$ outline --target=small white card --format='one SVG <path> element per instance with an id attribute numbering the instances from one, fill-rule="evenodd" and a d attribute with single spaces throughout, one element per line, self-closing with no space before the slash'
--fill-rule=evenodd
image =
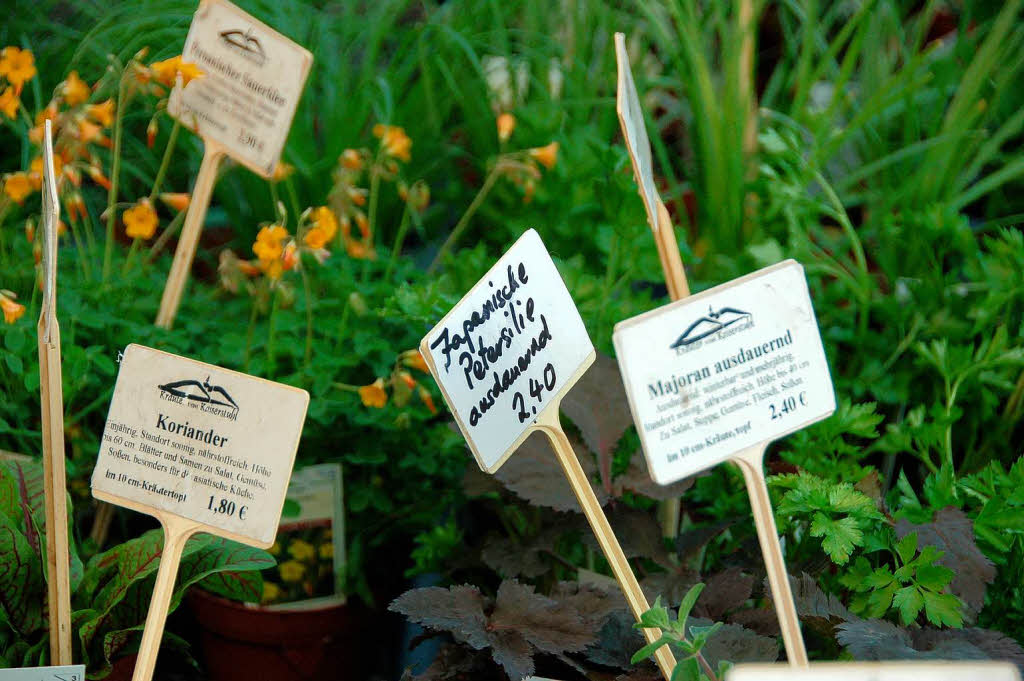
<path id="1" fill-rule="evenodd" d="M 92 480 L 94 497 L 145 512 L 152 508 L 205 524 L 205 531 L 257 546 L 269 547 L 274 541 L 309 400 L 306 391 L 138 345 L 131 344 L 124 352 Z"/>
<path id="2" fill-rule="evenodd" d="M 14 668 L 0 669 L 0 681 L 85 681 L 85 665 L 66 665 L 58 666 L 23 668 Z"/>
<path id="3" fill-rule="evenodd" d="M 522 442 L 539 413 L 557 397 L 564 393 L 594 360 L 595 351 L 573 301 L 536 230 L 528 230 L 442 320 L 423 338 L 420 349 L 482 470 L 493 474 Z"/>
<path id="4" fill-rule="evenodd" d="M 660 484 L 668 484 L 725 461 L 741 450 L 779 438 L 833 414 L 836 404 L 830 374 L 802 266 L 791 259 L 615 325 L 613 339 L 629 402 L 653 479 Z"/>
<path id="5" fill-rule="evenodd" d="M 312 62 L 312 56 L 309 51 L 257 20 L 226 0 L 203 0 L 194 15 L 181 58 L 200 67 L 205 76 L 190 83 L 183 89 L 175 88 L 170 97 L 168 111 L 187 126 L 196 125 L 199 134 L 225 148 L 234 159 L 265 177 L 272 175 L 281 153 Z"/>
<path id="6" fill-rule="evenodd" d="M 615 33 L 615 41 L 618 72 L 616 107 L 628 152 L 632 160 L 640 194 L 646 209 L 650 225 L 655 232 L 658 228 L 658 203 L 660 199 L 655 185 L 650 142 L 646 131 L 645 120 L 632 74 L 623 34 Z"/>
<path id="7" fill-rule="evenodd" d="M 738 664 L 728 671 L 725 677 L 726 681 L 959 681 L 973 680 L 996 681 L 1020 681 L 1020 676 L 1015 666 L 1004 662 L 970 661 L 933 661 L 927 662 L 905 661 L 888 661 L 884 662 L 839 662 L 813 663 L 809 666 L 801 668 L 786 664 Z"/>

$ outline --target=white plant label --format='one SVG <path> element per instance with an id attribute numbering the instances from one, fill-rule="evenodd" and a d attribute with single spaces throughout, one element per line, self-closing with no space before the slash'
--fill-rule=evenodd
<path id="1" fill-rule="evenodd" d="M 614 343 L 629 402 L 653 480 L 665 485 L 713 466 L 754 445 L 769 442 L 831 415 L 836 405 L 830 374 L 802 266 L 791 259 L 615 325 Z"/>
<path id="2" fill-rule="evenodd" d="M 0 669 L 0 681 L 85 681 L 85 665 L 65 665 L 57 666 L 22 668 L 14 668 Z"/>
<path id="3" fill-rule="evenodd" d="M 225 148 L 232 157 L 263 176 L 270 176 L 276 167 L 312 62 L 312 56 L 307 50 L 257 20 L 226 0 L 202 0 L 194 16 L 183 50 L 182 59 L 199 67 L 205 75 L 191 82 L 183 89 L 175 88 L 171 95 L 168 110 L 185 125 L 196 128 L 197 133 Z"/>
<path id="4" fill-rule="evenodd" d="M 658 208 L 659 196 L 654 182 L 651 148 L 638 95 L 632 75 L 623 33 L 616 33 L 615 39 L 618 73 L 616 107 L 627 148 L 633 163 L 634 172 L 645 207 L 650 225 L 655 232 L 658 228 Z"/>
<path id="5" fill-rule="evenodd" d="M 987 681 L 1020 681 L 1020 676 L 1014 664 L 1002 662 L 968 661 L 934 661 L 926 662 L 904 661 L 881 662 L 814 663 L 802 669 L 788 664 L 739 664 L 728 671 L 725 677 L 726 681 L 820 681 L 824 679 L 831 681 L 963 681 L 967 679 L 983 679 Z"/>
<path id="6" fill-rule="evenodd" d="M 569 293 L 537 232 L 529 229 L 441 321 L 423 339 L 420 348 L 481 469 L 492 474 L 521 443 L 539 413 L 557 397 L 564 393 L 593 360 L 595 352 L 582 320 Z"/>
<path id="7" fill-rule="evenodd" d="M 124 352 L 92 480 L 93 496 L 116 504 L 160 510 L 205 524 L 209 532 L 259 546 L 270 546 L 274 541 L 309 400 L 306 391 L 134 344 Z"/>

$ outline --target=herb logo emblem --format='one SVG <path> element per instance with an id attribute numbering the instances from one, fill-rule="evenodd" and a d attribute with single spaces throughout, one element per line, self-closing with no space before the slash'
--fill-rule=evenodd
<path id="1" fill-rule="evenodd" d="M 691 345 L 713 335 L 718 335 L 727 328 L 739 322 L 745 322 L 744 326 L 736 329 L 737 331 L 753 325 L 752 314 L 732 307 L 722 307 L 716 311 L 709 306 L 708 314 L 702 316 L 690 324 L 682 334 L 669 347 L 678 350 Z"/>
<path id="2" fill-rule="evenodd" d="M 260 41 L 256 37 L 252 35 L 252 27 L 243 32 L 237 29 L 221 31 L 219 35 L 222 41 L 238 54 L 261 67 L 265 64 L 267 58 Z"/>
<path id="3" fill-rule="evenodd" d="M 173 401 L 190 402 L 198 403 L 202 411 L 218 414 L 234 420 L 239 410 L 239 405 L 223 387 L 211 384 L 208 377 L 204 380 L 186 379 L 158 385 L 159 390 L 163 393 L 170 396 Z"/>

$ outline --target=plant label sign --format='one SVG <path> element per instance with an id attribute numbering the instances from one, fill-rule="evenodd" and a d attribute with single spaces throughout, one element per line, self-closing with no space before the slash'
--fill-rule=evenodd
<path id="1" fill-rule="evenodd" d="M 61 666 L 35 667 L 29 668 L 12 668 L 0 669 L 0 681 L 85 681 L 85 665 L 65 665 Z"/>
<path id="2" fill-rule="evenodd" d="M 824 679 L 831 681 L 962 681 L 966 679 L 983 679 L 987 681 L 1020 681 L 1021 677 L 1013 664 L 1005 662 L 975 661 L 932 661 L 926 662 L 904 661 L 882 662 L 839 662 L 816 663 L 801 669 L 782 664 L 740 664 L 730 668 L 725 677 L 725 681 L 820 681 Z"/>
<path id="3" fill-rule="evenodd" d="M 831 415 L 837 407 L 830 374 L 801 264 L 791 259 L 615 325 L 614 342 L 630 406 L 652 477 L 660 484 L 668 484 L 718 464 L 749 447 L 772 441 Z"/>
<path id="4" fill-rule="evenodd" d="M 93 495 L 99 499 L 161 517 L 168 513 L 200 525 L 200 530 L 264 548 L 273 545 L 309 400 L 306 391 L 134 344 L 124 352 L 92 480 Z"/>
<path id="5" fill-rule="evenodd" d="M 202 0 L 194 16 L 182 53 L 182 59 L 199 67 L 205 75 L 183 88 L 176 88 L 171 94 L 168 111 L 186 125 L 193 126 L 204 139 L 213 141 L 238 161 L 264 177 L 271 176 L 277 164 L 312 63 L 312 56 L 309 51 L 257 20 L 226 0 Z"/>
<path id="6" fill-rule="evenodd" d="M 481 469 L 493 474 L 525 439 L 537 417 L 549 404 L 556 403 L 594 360 L 595 352 L 578 311 L 539 235 L 532 229 L 526 232 L 464 297 L 423 339 L 420 349 Z"/>
<path id="7" fill-rule="evenodd" d="M 658 232 L 658 206 L 660 199 L 654 180 L 651 148 L 637 91 L 632 75 L 629 59 L 625 44 L 625 36 L 621 33 L 615 33 L 615 42 L 617 65 L 617 87 L 616 108 L 627 149 L 632 160 L 640 194 L 645 207 L 650 225 L 654 231 Z"/>

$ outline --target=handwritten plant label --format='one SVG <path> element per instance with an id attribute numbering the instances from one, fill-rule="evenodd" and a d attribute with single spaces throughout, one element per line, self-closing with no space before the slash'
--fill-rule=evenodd
<path id="1" fill-rule="evenodd" d="M 658 206 L 659 198 L 654 179 L 651 148 L 638 95 L 631 71 L 624 35 L 616 32 L 615 39 L 618 73 L 616 107 L 627 148 L 632 159 L 641 194 L 651 227 L 657 232 L 658 226 Z"/>
<path id="2" fill-rule="evenodd" d="M 665 485 L 710 467 L 753 445 L 774 440 L 833 414 L 836 404 L 830 374 L 802 266 L 789 260 L 615 325 L 613 339 L 629 402 L 653 479 Z"/>
<path id="3" fill-rule="evenodd" d="M 535 229 L 527 231 L 441 321 L 423 338 L 420 348 L 480 467 L 489 474 L 497 470 L 524 440 L 537 415 L 556 398 L 561 396 L 593 361 L 595 353 L 579 313 L 554 264 Z"/>
<path id="4" fill-rule="evenodd" d="M 309 400 L 306 391 L 134 344 L 124 351 L 92 481 L 95 497 L 146 512 L 151 508 L 203 523 L 214 533 L 257 546 L 269 547 L 274 541 Z"/>
<path id="5" fill-rule="evenodd" d="M 85 665 L 65 665 L 57 666 L 22 668 L 14 668 L 0 669 L 0 681 L 85 681 Z"/>
<path id="6" fill-rule="evenodd" d="M 872 662 L 846 662 L 814 663 L 807 667 L 800 668 L 787 664 L 742 664 L 734 666 L 726 674 L 725 681 L 818 681 L 825 679 L 832 681 L 963 681 L 967 679 L 984 679 L 988 681 L 1020 681 L 1021 677 L 1013 664 L 1005 662 L 975 661 L 943 661 L 926 662 L 906 661 Z"/>
<path id="7" fill-rule="evenodd" d="M 183 60 L 197 65 L 205 75 L 182 89 L 177 87 L 171 94 L 168 111 L 186 125 L 195 126 L 198 134 L 223 146 L 231 156 L 259 174 L 269 177 L 276 167 L 312 62 L 312 55 L 305 49 L 257 20 L 226 0 L 202 0 L 194 16 L 182 54 Z"/>

